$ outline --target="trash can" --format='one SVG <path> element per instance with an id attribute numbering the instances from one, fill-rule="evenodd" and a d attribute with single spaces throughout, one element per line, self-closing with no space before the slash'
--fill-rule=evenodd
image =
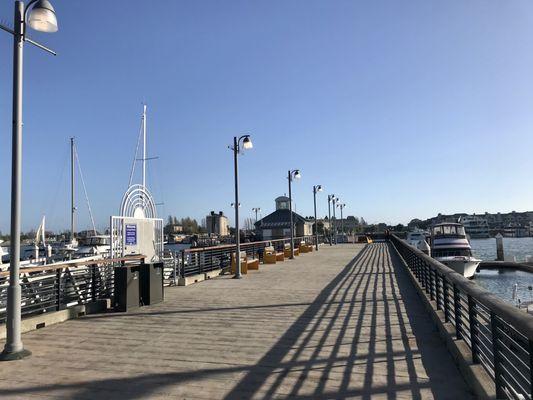
<path id="1" fill-rule="evenodd" d="M 115 268 L 114 273 L 114 306 L 115 310 L 124 312 L 128 311 L 132 308 L 138 308 L 140 304 L 139 279 L 140 275 L 140 265 L 128 265 L 126 266 L 120 266 Z"/>
<path id="2" fill-rule="evenodd" d="M 140 301 L 141 305 L 149 305 L 162 302 L 164 298 L 163 283 L 163 263 L 140 264 Z"/>

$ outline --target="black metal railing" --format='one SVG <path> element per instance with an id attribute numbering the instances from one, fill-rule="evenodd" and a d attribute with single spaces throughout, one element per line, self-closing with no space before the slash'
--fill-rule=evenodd
<path id="1" fill-rule="evenodd" d="M 495 295 L 479 286 L 474 282 L 465 278 L 460 274 L 425 254 L 394 235 L 389 235 L 390 240 L 424 290 L 435 303 L 437 308 L 443 311 L 445 321 L 454 325 L 456 338 L 464 341 L 470 347 L 473 362 L 482 365 L 495 382 L 497 398 L 520 399 L 533 399 L 533 316 L 507 303 Z"/>
<path id="2" fill-rule="evenodd" d="M 171 253 L 167 253 L 164 258 L 164 272 L 165 284 L 176 284 L 178 278 L 182 278 L 197 274 L 201 274 L 216 270 L 230 268 L 232 255 L 236 250 L 236 244 L 209 247 L 192 249 L 187 249 Z M 241 252 L 246 252 L 247 256 L 252 259 L 258 259 L 262 262 L 265 247 L 273 246 L 276 251 L 280 252 L 284 251 L 285 246 L 290 244 L 290 238 L 286 238 L 267 241 L 241 243 Z M 316 240 L 314 236 L 294 237 L 295 248 L 298 248 L 302 242 L 308 245 L 315 245 Z M 318 237 L 319 244 L 323 242 L 323 236 Z"/>
<path id="3" fill-rule="evenodd" d="M 114 271 L 115 265 L 130 262 L 139 263 L 145 256 L 138 256 L 111 260 L 107 259 L 102 259 L 90 261 L 55 264 L 20 269 L 21 301 L 21 313 L 23 318 L 36 315 L 65 309 L 76 305 L 85 304 L 113 297 Z M 9 280 L 9 271 L 0 272 L 0 323 L 5 323 L 6 317 L 7 295 Z"/>

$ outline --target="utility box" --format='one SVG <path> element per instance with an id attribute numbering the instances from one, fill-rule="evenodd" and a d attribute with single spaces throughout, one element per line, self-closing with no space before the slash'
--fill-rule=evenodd
<path id="1" fill-rule="evenodd" d="M 138 308 L 140 304 L 140 287 L 139 283 L 140 279 L 140 265 L 133 265 L 129 266 L 124 266 L 116 267 L 114 271 L 114 306 L 115 310 L 125 312 L 133 308 Z"/>
<path id="2" fill-rule="evenodd" d="M 140 301 L 141 305 L 149 305 L 159 303 L 164 300 L 163 279 L 163 262 L 159 263 L 143 264 L 140 267 Z"/>

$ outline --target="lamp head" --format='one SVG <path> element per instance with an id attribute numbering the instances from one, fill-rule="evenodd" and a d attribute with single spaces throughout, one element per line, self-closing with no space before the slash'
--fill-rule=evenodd
<path id="1" fill-rule="evenodd" d="M 322 192 L 323 190 L 323 189 L 321 185 L 317 185 L 316 188 L 317 192 Z"/>
<path id="2" fill-rule="evenodd" d="M 28 21 L 29 26 L 33 29 L 37 31 L 51 33 L 58 31 L 58 26 L 57 19 L 54 8 L 48 0 L 38 0 L 35 4 L 30 11 Z"/>
<path id="3" fill-rule="evenodd" d="M 243 140 L 243 148 L 247 150 L 253 148 L 253 145 L 249 135 L 246 135 Z"/>
<path id="4" fill-rule="evenodd" d="M 295 170 L 294 173 L 294 178 L 296 179 L 300 179 L 301 177 L 300 170 Z"/>

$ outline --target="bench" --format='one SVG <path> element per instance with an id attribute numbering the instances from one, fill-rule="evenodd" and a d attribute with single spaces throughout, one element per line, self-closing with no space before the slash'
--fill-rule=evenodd
<path id="1" fill-rule="evenodd" d="M 268 246 L 270 247 L 265 247 L 263 255 L 263 260 L 264 264 L 275 264 L 277 260 L 277 254 L 273 246 Z"/>
<path id="2" fill-rule="evenodd" d="M 242 275 L 243 274 L 247 274 L 248 270 L 247 257 L 245 250 L 240 252 L 241 270 Z M 231 272 L 232 274 L 236 274 L 236 264 L 235 253 L 232 253 L 231 258 Z"/>
<path id="3" fill-rule="evenodd" d="M 284 247 L 284 257 L 289 258 L 290 258 L 291 254 L 291 249 L 290 244 L 285 244 Z M 298 248 L 294 248 L 294 256 L 298 256 L 299 254 L 300 253 Z"/>

